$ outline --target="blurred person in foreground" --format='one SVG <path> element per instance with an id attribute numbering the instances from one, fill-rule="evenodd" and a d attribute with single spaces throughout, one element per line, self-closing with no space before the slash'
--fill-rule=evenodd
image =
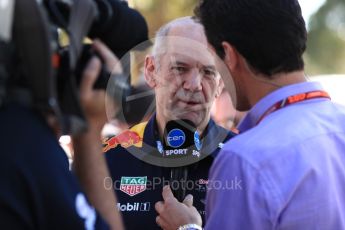
<path id="1" fill-rule="evenodd" d="M 302 56 L 306 48 L 307 33 L 298 0 L 274 0 L 270 1 L 260 0 L 204 0 L 196 12 L 205 28 L 208 40 L 218 54 L 222 58 L 231 74 L 237 90 L 237 110 L 250 110 L 239 126 L 240 134 L 224 146 L 211 169 L 206 209 L 207 220 L 205 229 L 345 229 L 345 109 L 332 102 L 320 84 L 306 81 Z M 184 203 L 179 203 L 173 196 L 168 186 L 163 189 L 163 202 L 158 202 L 155 207 L 158 213 L 157 222 L 163 229 L 200 229 L 201 219 L 192 204 L 192 197 L 188 195 Z M 212 182 L 217 181 L 224 185 L 235 180 L 239 181 L 238 186 L 232 189 L 217 189 Z M 228 89 L 228 79 L 223 78 Z"/>
<path id="2" fill-rule="evenodd" d="M 99 186 L 108 173 L 104 159 L 97 153 L 101 151 L 101 130 L 106 120 L 104 104 L 105 91 L 92 89 L 100 70 L 100 62 L 98 58 L 93 58 L 85 69 L 80 88 L 80 97 L 85 114 L 89 124 L 89 128 L 87 132 L 72 137 L 74 145 L 74 171 L 78 179 L 69 170 L 69 166 L 66 155 L 59 145 L 58 138 L 60 134 L 59 126 L 54 117 L 43 114 L 20 103 L 10 103 L 2 107 L 0 111 L 0 130 L 1 162 L 0 172 L 3 188 L 0 193 L 0 226 L 7 229 L 108 229 L 107 225 L 89 203 L 89 199 L 112 229 L 122 229 L 120 215 L 109 205 L 109 201 L 115 202 L 116 198 L 106 190 Z M 106 61 L 110 69 L 117 63 L 117 59 L 105 45 L 98 41 L 93 46 Z M 86 191 L 87 199 L 80 186 Z"/>
<path id="3" fill-rule="evenodd" d="M 62 114 L 62 104 L 58 97 L 57 72 L 60 68 L 57 51 L 58 43 L 54 36 L 50 36 L 55 27 L 49 21 L 47 8 L 40 2 L 33 0 L 4 1 L 0 10 L 1 25 L 0 30 L 0 151 L 1 158 L 0 165 L 0 182 L 2 187 L 0 191 L 0 229 L 93 229 L 122 229 L 122 221 L 118 212 L 110 204 L 117 201 L 114 194 L 101 186 L 104 178 L 109 175 L 104 157 L 100 153 L 102 149 L 100 133 L 106 119 L 105 106 L 106 90 L 95 90 L 94 85 L 101 69 L 101 58 L 104 62 L 103 68 L 120 75 L 122 71 L 114 54 L 101 41 L 94 41 L 93 48 L 100 58 L 94 57 L 85 64 L 80 85 L 76 90 L 77 105 L 81 107 L 86 128 L 73 132 L 64 124 L 62 117 L 66 119 L 66 114 Z M 74 148 L 75 152 L 74 172 L 70 172 L 68 161 L 65 153 L 59 145 L 58 138 L 62 132 L 69 131 L 73 133 Z M 69 80 L 76 76 L 65 70 L 63 77 Z M 93 7 L 85 1 L 82 7 Z M 8 28 L 10 37 L 4 31 L 4 27 Z M 82 124 L 81 119 L 74 119 Z M 75 121 L 72 125 L 78 126 Z"/>
<path id="4" fill-rule="evenodd" d="M 202 25 L 187 17 L 177 19 L 161 27 L 157 34 L 152 54 L 146 57 L 145 64 L 145 77 L 147 84 L 155 91 L 156 112 L 149 121 L 138 124 L 118 135 L 105 141 L 104 149 L 112 178 L 104 184 L 110 188 L 114 187 L 119 201 L 113 205 L 121 211 L 124 218 L 125 228 L 130 229 L 160 229 L 155 220 L 156 215 L 154 204 L 161 199 L 161 191 L 164 184 L 170 183 L 171 173 L 170 161 L 176 154 L 166 155 L 163 149 L 163 133 L 167 123 L 172 120 L 179 119 L 188 119 L 196 125 L 198 133 L 200 133 L 202 146 L 199 151 L 195 151 L 196 155 L 191 156 L 194 160 L 188 167 L 189 172 L 187 178 L 190 186 L 186 192 L 194 194 L 196 210 L 203 216 L 205 212 L 205 202 L 206 186 L 208 179 L 208 171 L 222 144 L 235 134 L 218 126 L 210 118 L 210 112 L 212 104 L 222 91 L 223 83 L 215 65 L 215 55 L 208 51 L 206 38 Z"/>

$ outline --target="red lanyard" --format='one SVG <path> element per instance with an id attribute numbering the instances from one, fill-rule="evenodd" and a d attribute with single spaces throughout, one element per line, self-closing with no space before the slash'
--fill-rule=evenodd
<path id="1" fill-rule="evenodd" d="M 330 99 L 330 97 L 328 93 L 324 91 L 312 91 L 310 92 L 302 93 L 290 96 L 278 102 L 268 109 L 260 118 L 256 124 L 257 125 L 267 116 L 272 113 L 289 105 L 293 104 L 312 99 L 321 98 L 326 98 Z"/>

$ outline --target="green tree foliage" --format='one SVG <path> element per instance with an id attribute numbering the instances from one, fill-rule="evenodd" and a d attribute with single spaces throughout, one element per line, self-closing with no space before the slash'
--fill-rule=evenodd
<path id="1" fill-rule="evenodd" d="M 149 28 L 150 38 L 154 37 L 155 33 L 158 29 L 160 27 L 164 24 L 176 18 L 185 16 L 189 16 L 193 15 L 194 8 L 197 4 L 198 0 L 133 0 L 129 2 L 131 2 L 135 8 L 139 10 L 143 15 L 148 22 Z"/>
<path id="2" fill-rule="evenodd" d="M 307 47 L 307 51 L 305 55 L 306 65 L 306 71 L 309 75 L 345 73 L 345 0 L 327 0 L 323 6 L 311 17 L 309 25 L 309 31 Z M 149 37 L 153 38 L 156 32 L 159 27 L 173 19 L 184 16 L 193 15 L 193 11 L 199 0 L 129 0 L 130 4 L 141 12 L 144 16 L 148 23 L 149 29 Z"/>
<path id="3" fill-rule="evenodd" d="M 305 56 L 307 73 L 311 75 L 322 74 L 345 74 L 345 0 L 327 0 L 325 4 L 311 17 L 309 25 L 309 31 L 307 47 L 307 51 Z"/>

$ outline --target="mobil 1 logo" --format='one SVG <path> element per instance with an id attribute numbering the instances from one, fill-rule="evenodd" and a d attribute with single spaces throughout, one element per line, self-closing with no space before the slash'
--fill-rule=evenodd
<path id="1" fill-rule="evenodd" d="M 117 203 L 117 207 L 119 211 L 124 212 L 145 212 L 150 211 L 150 202 L 136 202 L 132 203 L 124 203 L 126 204 Z"/>

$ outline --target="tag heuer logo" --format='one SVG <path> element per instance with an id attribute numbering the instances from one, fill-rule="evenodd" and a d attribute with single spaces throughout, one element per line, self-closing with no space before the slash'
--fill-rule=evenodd
<path id="1" fill-rule="evenodd" d="M 134 196 L 146 190 L 147 178 L 147 176 L 143 177 L 121 177 L 121 179 L 120 190 L 127 194 L 131 196 Z"/>

